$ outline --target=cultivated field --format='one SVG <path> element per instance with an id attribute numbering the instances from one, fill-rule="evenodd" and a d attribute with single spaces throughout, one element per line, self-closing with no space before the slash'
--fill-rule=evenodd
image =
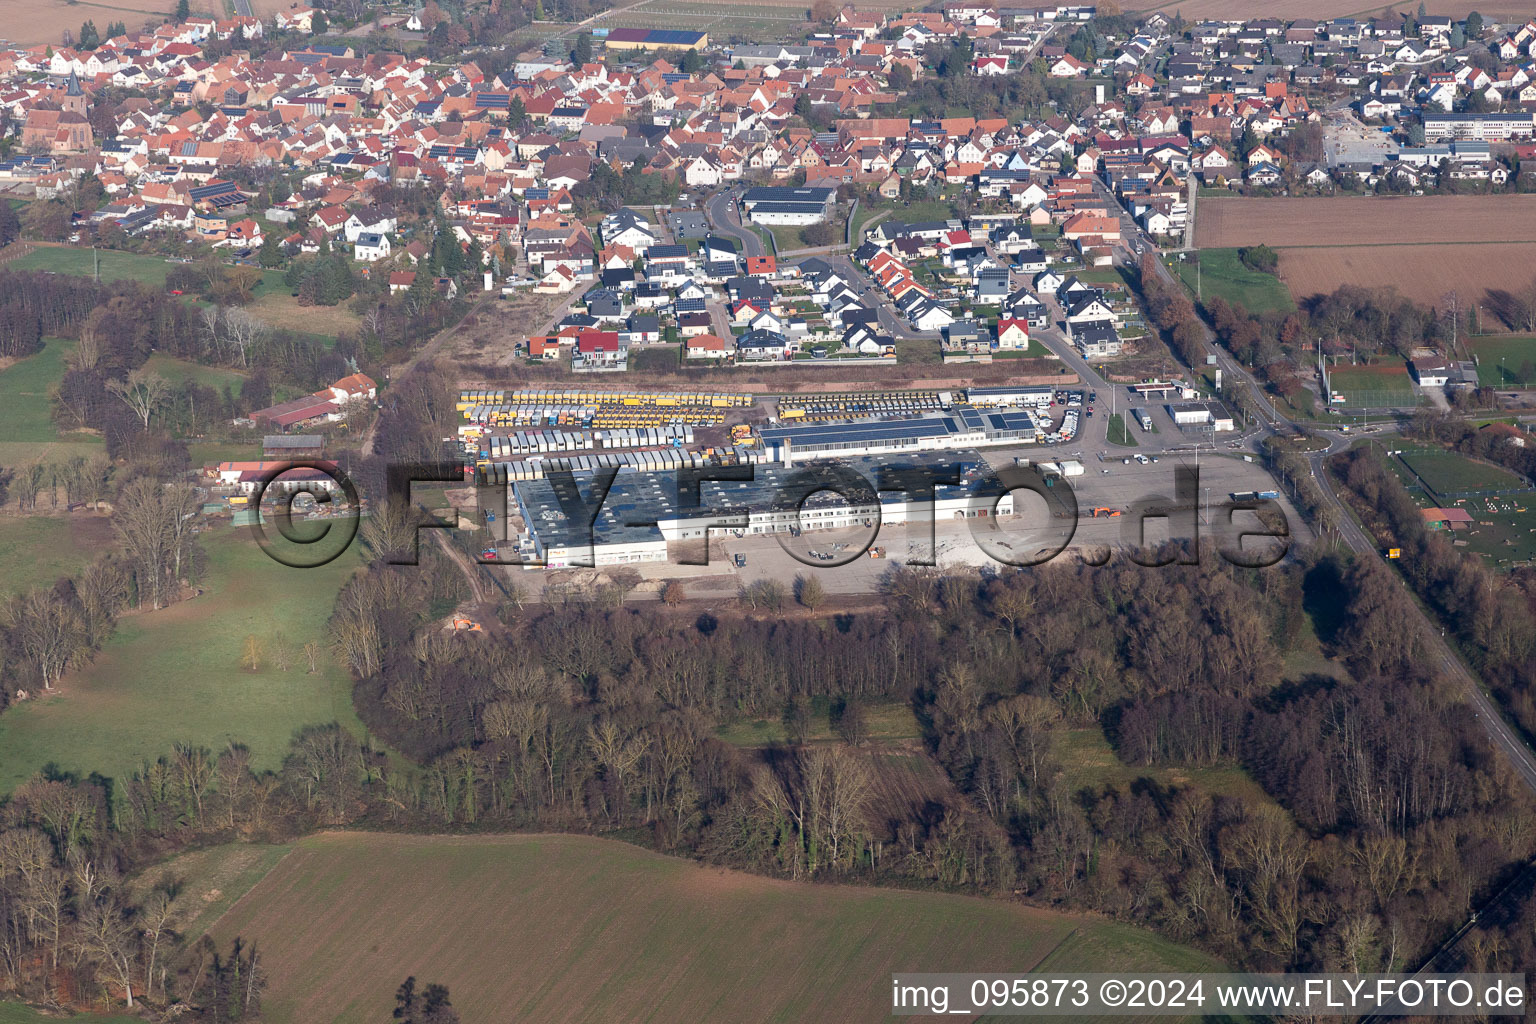
<path id="1" fill-rule="evenodd" d="M 175 3 L 160 5 L 157 0 L 127 0 L 121 3 L 110 3 L 99 0 L 0 0 L 0 37 L 15 43 L 28 45 L 45 44 L 60 45 L 64 30 L 77 35 L 82 22 L 92 19 L 102 33 L 112 21 L 122 21 L 130 31 L 165 21 L 175 8 Z M 190 0 L 191 13 L 224 16 L 223 4 L 204 0 Z"/>
<path id="2" fill-rule="evenodd" d="M 332 833 L 305 839 L 210 930 L 222 942 L 237 936 L 259 943 L 270 982 L 263 1009 L 274 1024 L 297 1021 L 369 1022 L 387 1019 L 394 990 L 406 975 L 450 985 L 454 1005 L 465 1021 L 597 1022 L 715 1020 L 732 1022 L 873 1020 L 887 1015 L 892 970 L 1028 970 L 1060 950 L 1060 969 L 1212 969 L 1209 959 L 1140 931 L 1000 902 L 927 893 L 798 884 L 698 866 L 612 841 L 573 836 L 429 837 Z"/>
<path id="3" fill-rule="evenodd" d="M 1401 294 L 1422 305 L 1436 305 L 1453 289 L 1465 299 L 1485 304 L 1484 314 L 1491 314 L 1501 294 L 1513 292 L 1529 284 L 1536 271 L 1536 243 L 1452 244 L 1339 246 L 1328 248 L 1280 250 L 1279 273 L 1294 297 L 1300 298 L 1332 291 L 1344 283 L 1372 287 L 1395 287 Z"/>
<path id="4" fill-rule="evenodd" d="M 1498 306 L 1500 293 L 1518 290 L 1532 281 L 1536 260 L 1536 196 L 1359 197 L 1288 199 L 1207 199 L 1198 206 L 1196 240 L 1202 250 L 1264 244 L 1280 251 L 1280 276 L 1295 298 L 1328 292 L 1345 283 L 1371 287 L 1391 286 L 1419 303 L 1433 304 L 1453 288 L 1469 299 Z"/>
<path id="5" fill-rule="evenodd" d="M 807 28 L 804 4 L 780 4 L 769 2 L 714 4 L 686 2 L 679 0 L 647 0 L 634 5 L 622 5 L 617 9 L 594 20 L 592 26 L 607 28 L 654 28 L 659 26 L 710 33 L 711 42 L 724 42 L 734 37 L 760 42 L 783 40 Z"/>
<path id="6" fill-rule="evenodd" d="M 1209 198 L 1198 205 L 1196 235 L 1197 246 L 1217 248 L 1261 244 L 1276 247 L 1526 241 L 1536 237 L 1536 196 L 1514 195 L 1478 196 L 1263 198 Z"/>
<path id="7" fill-rule="evenodd" d="M 323 656 L 320 672 L 310 676 L 299 649 L 310 640 L 325 643 L 325 624 L 341 582 L 359 563 L 351 551 L 324 568 L 287 569 L 267 557 L 245 530 L 222 525 L 202 537 L 209 562 L 204 594 L 158 612 L 126 616 L 94 662 L 67 673 L 56 696 L 35 699 L 11 708 L 0 719 L 0 793 L 4 793 L 52 762 L 67 771 L 121 776 L 185 740 L 219 750 L 232 741 L 249 745 L 257 769 L 277 768 L 295 731 L 305 725 L 338 721 L 361 730 L 351 706 L 351 685 L 347 674 Z M 246 636 L 255 635 L 265 651 L 262 667 L 253 673 L 238 667 Z M 283 672 L 273 658 L 280 634 L 292 652 L 292 664 Z"/>

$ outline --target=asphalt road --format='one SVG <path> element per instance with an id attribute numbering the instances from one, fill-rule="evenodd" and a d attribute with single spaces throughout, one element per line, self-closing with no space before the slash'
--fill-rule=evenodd
<path id="1" fill-rule="evenodd" d="M 737 194 L 736 189 L 728 189 L 711 196 L 705 203 L 706 216 L 713 230 L 717 233 L 736 240 L 742 244 L 744 257 L 761 257 L 767 253 L 761 237 L 753 231 L 742 226 L 735 210 L 734 200 Z"/>

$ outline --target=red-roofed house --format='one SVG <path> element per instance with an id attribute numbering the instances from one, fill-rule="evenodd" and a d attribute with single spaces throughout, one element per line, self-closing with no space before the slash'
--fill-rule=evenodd
<path id="1" fill-rule="evenodd" d="M 1028 323 L 1023 319 L 1004 318 L 999 321 L 997 328 L 996 348 L 1003 350 L 1021 350 L 1027 348 L 1029 343 Z"/>

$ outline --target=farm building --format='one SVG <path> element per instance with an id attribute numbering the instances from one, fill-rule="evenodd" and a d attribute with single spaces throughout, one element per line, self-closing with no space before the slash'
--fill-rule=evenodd
<path id="1" fill-rule="evenodd" d="M 697 50 L 707 48 L 709 39 L 707 33 L 683 30 L 624 28 L 616 28 L 609 31 L 603 42 L 608 49 L 619 50 L 672 49 Z"/>
<path id="2" fill-rule="evenodd" d="M 266 458 L 289 459 L 317 459 L 324 454 L 325 440 L 324 435 L 306 434 L 297 434 L 293 435 L 277 434 L 263 437 L 263 454 Z"/>

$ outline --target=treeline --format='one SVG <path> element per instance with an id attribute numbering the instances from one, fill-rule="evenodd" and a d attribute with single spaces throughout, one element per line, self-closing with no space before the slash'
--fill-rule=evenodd
<path id="1" fill-rule="evenodd" d="M 1407 360 L 1415 348 L 1440 345 L 1453 328 L 1462 336 L 1469 321 L 1470 305 L 1448 296 L 1445 310 L 1425 309 L 1391 288 L 1371 289 L 1346 284 L 1329 293 L 1315 296 L 1293 311 L 1250 312 L 1241 305 L 1213 296 L 1199 306 L 1220 343 L 1276 393 L 1289 400 L 1307 397 L 1303 381 L 1310 373 L 1318 351 L 1327 356 L 1369 361 L 1382 355 Z"/>
<path id="2" fill-rule="evenodd" d="M 521 610 L 509 604 L 487 634 L 449 634 L 436 618 L 463 596 L 455 566 L 424 549 L 421 567 L 391 566 L 381 556 L 401 540 L 373 529 L 370 566 L 342 590 L 329 628 L 335 654 L 355 672 L 355 707 L 370 731 L 408 759 L 391 758 L 334 724 L 301 731 L 280 771 L 253 771 L 248 751 L 183 745 L 120 780 L 35 779 L 4 807 L 6 825 L 44 843 L 65 910 L 57 935 L 0 853 L 0 939 L 15 948 L 4 984 L 35 998 L 52 982 L 36 955 L 69 950 L 81 925 L 98 920 L 68 866 L 84 858 L 117 871 L 190 844 L 245 838 L 270 842 L 323 826 L 556 829 L 646 835 L 656 847 L 769 874 L 1028 894 L 1036 900 L 1109 914 L 1206 947 L 1242 967 L 1368 970 L 1409 969 L 1463 922 L 1481 899 L 1536 850 L 1531 803 L 1460 701 L 1423 668 L 1412 609 L 1379 564 L 1305 560 L 1283 568 L 1058 566 L 975 579 L 896 569 L 886 581 L 887 608 L 806 619 L 759 619 L 738 606 L 703 613 L 576 602 Z M 147 969 L 150 901 L 110 908 L 129 924 L 127 957 L 82 953 L 67 964 L 81 983 L 163 1000 L 186 997 L 207 970 L 181 960 Z M 908 701 L 950 786 L 894 799 L 858 708 Z M 1124 761 L 1163 770 L 1246 769 L 1266 795 L 1158 783 L 1073 785 L 1073 734 L 1103 727 Z M 1308 629 L 1306 603 L 1321 594 L 1342 609 L 1320 632 L 1354 678 L 1283 678 L 1282 657 Z M 784 717 L 791 743 L 762 750 L 737 748 L 716 735 L 725 722 Z M 1529 921 L 1487 943 L 1488 969 L 1515 969 L 1533 954 Z M 806 702 L 821 697 L 840 709 L 840 742 L 805 744 Z"/>
<path id="3" fill-rule="evenodd" d="M 97 301 L 97 292 L 92 283 L 83 279 L 37 273 L 4 273 L 0 274 L 0 357 L 20 358 L 41 350 L 44 335 L 70 334 L 87 317 Z"/>
<path id="4" fill-rule="evenodd" d="M 0 675 L 6 682 L 0 693 L 0 710 L 19 695 L 36 695 L 52 690 L 64 672 L 89 660 L 112 633 L 117 616 L 130 606 L 157 610 L 179 599 L 183 590 L 200 580 L 205 562 L 192 526 L 199 503 L 195 489 L 185 482 L 162 483 L 159 479 L 125 470 L 113 495 L 112 528 L 118 549 L 96 559 L 76 576 L 61 578 L 50 586 L 36 588 L 10 599 L 0 620 Z M 95 485 L 97 494 L 106 493 L 105 476 Z"/>
<path id="5" fill-rule="evenodd" d="M 1138 272 L 1139 285 L 1150 322 L 1161 331 L 1173 352 L 1182 362 L 1191 367 L 1203 365 L 1206 353 L 1204 332 L 1192 301 L 1180 285 L 1166 283 L 1155 262 L 1160 258 L 1155 252 L 1150 251 L 1142 257 Z"/>
<path id="6" fill-rule="evenodd" d="M 420 774 L 394 774 L 386 820 L 600 830 L 645 827 L 659 846 L 762 872 L 934 884 L 989 892 L 1021 887 L 1038 899 L 1113 914 L 1204 945 L 1247 967 L 1386 969 L 1406 967 L 1457 927 L 1487 890 L 1536 851 L 1536 836 L 1519 824 L 1533 808 L 1458 699 L 1420 665 L 1413 610 L 1377 565 L 1324 561 L 1259 572 L 1190 567 L 1148 570 L 1058 566 L 982 579 L 894 571 L 886 583 L 890 610 L 809 620 L 759 619 L 749 613 L 690 616 L 579 603 L 505 614 L 518 643 L 450 635 L 423 619 L 423 583 L 379 562 L 345 588 L 332 621 L 333 640 L 358 678 L 354 703 L 371 732 L 422 763 Z M 745 752 L 715 738 L 718 726 L 739 717 L 796 719 L 804 702 L 818 697 L 841 707 L 909 701 L 957 793 L 915 809 L 883 798 L 877 760 L 855 742 Z M 1126 762 L 1172 768 L 1244 768 L 1275 803 L 1150 782 L 1074 790 L 1067 781 L 1069 730 L 1104 728 Z M 1282 656 L 1306 630 L 1308 588 L 1333 592 L 1348 611 L 1332 629 L 1328 648 L 1348 663 L 1354 682 L 1305 677 L 1280 685 Z M 1388 885 L 1373 873 L 1392 851 L 1407 851 Z"/>
<path id="7" fill-rule="evenodd" d="M 1506 576 L 1495 573 L 1476 555 L 1462 554 L 1444 534 L 1426 529 L 1417 504 L 1372 448 L 1362 448 L 1339 456 L 1333 470 L 1354 498 L 1355 509 L 1383 542 L 1402 549 L 1399 568 L 1413 589 L 1440 618 L 1502 705 L 1509 711 L 1528 739 L 1536 737 L 1536 611 L 1531 600 L 1536 574 L 1526 568 Z M 1450 440 L 1453 434 L 1468 449 L 1500 454 L 1524 464 L 1530 456 L 1506 442 L 1511 433 L 1498 429 L 1475 441 L 1479 433 L 1463 423 L 1420 418 L 1427 434 Z"/>

